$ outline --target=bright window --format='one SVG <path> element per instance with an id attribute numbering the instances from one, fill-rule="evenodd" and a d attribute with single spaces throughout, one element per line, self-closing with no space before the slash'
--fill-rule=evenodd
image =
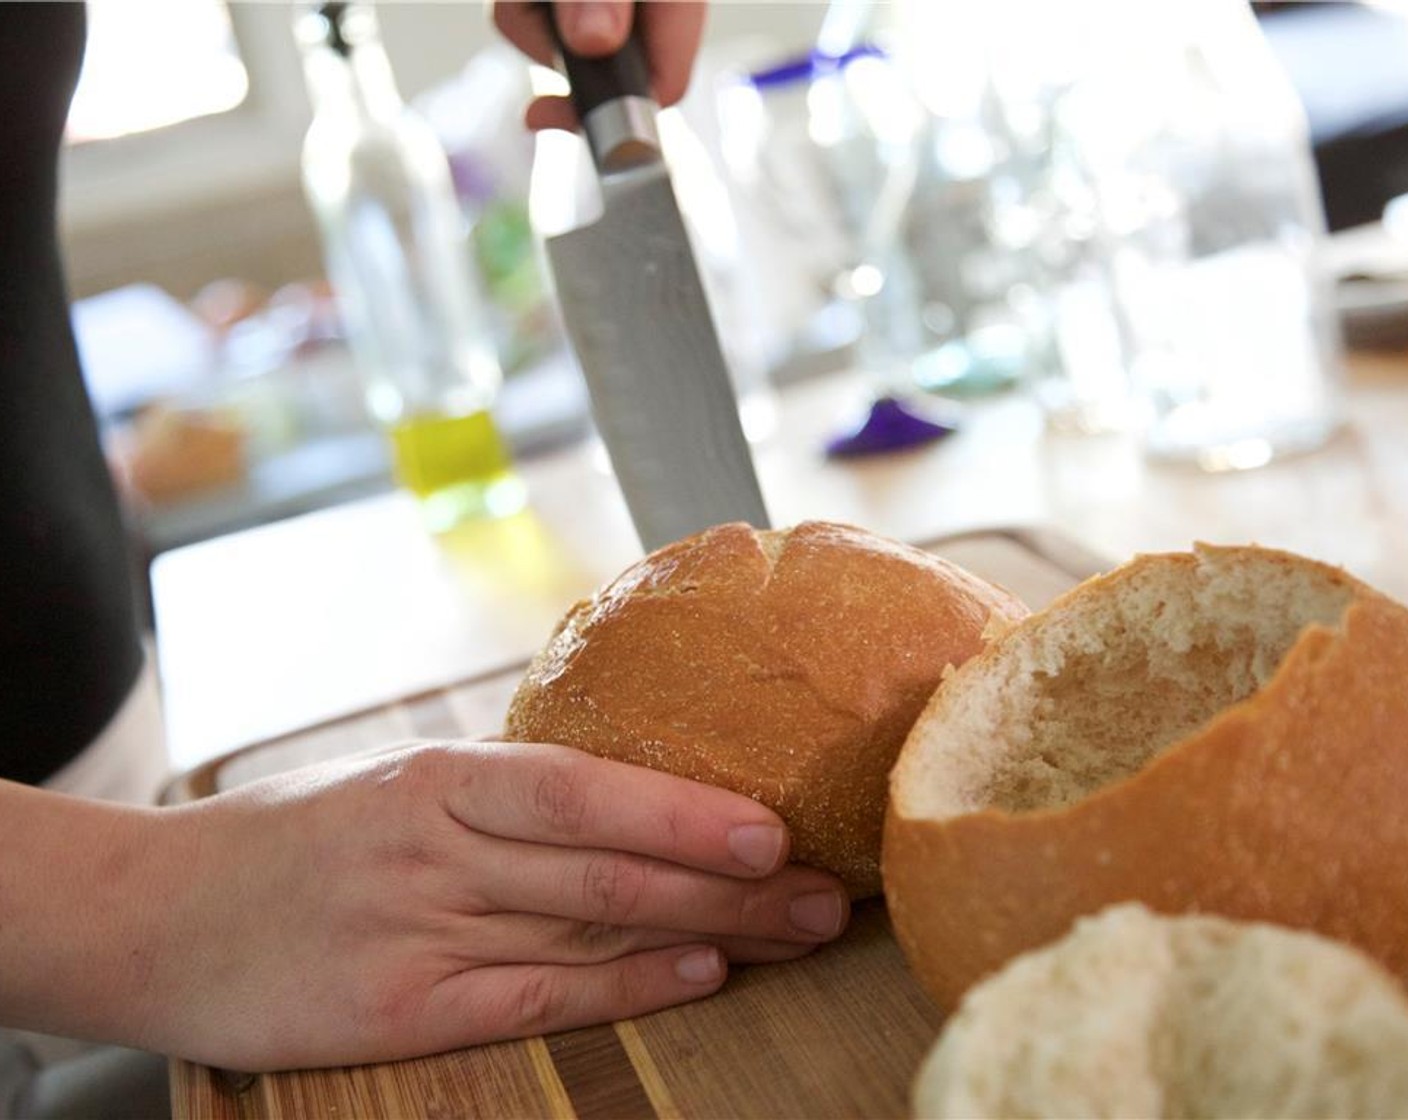
<path id="1" fill-rule="evenodd" d="M 130 135 L 233 109 L 244 101 L 249 89 L 248 75 L 238 51 L 224 0 L 88 0 L 88 36 L 83 66 L 67 124 L 66 139 L 72 143 Z"/>

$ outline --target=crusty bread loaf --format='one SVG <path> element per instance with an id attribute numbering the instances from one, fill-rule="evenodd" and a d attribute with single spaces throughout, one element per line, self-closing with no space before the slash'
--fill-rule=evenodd
<path id="1" fill-rule="evenodd" d="M 1314 1117 L 1408 1117 L 1408 1000 L 1393 979 L 1372 960 L 1335 941 L 1281 927 L 1202 916 L 1161 917 L 1136 904 L 1124 904 L 1082 921 L 1060 942 L 1018 957 L 967 994 L 922 1067 L 914 1087 L 914 1112 L 921 1118 L 1118 1117 Z"/>
<path id="2" fill-rule="evenodd" d="M 948 666 L 978 653 L 989 619 L 1014 620 L 1027 612 L 1015 597 L 936 557 L 857 529 L 812 521 L 786 531 L 756 532 L 744 524 L 723 525 L 656 551 L 568 613 L 531 665 L 511 704 L 504 729 L 512 740 L 558 743 L 736 790 L 771 806 L 790 824 L 793 859 L 832 870 L 844 879 L 855 898 L 876 893 L 887 775 L 907 732 Z"/>
<path id="3" fill-rule="evenodd" d="M 951 676 L 915 725 L 893 773 L 884 858 L 887 899 L 898 938 L 919 978 L 944 1008 L 952 1008 L 966 988 L 1016 954 L 1064 935 L 1075 918 L 1122 900 L 1139 900 L 1165 914 L 1197 910 L 1315 930 L 1360 946 L 1402 977 L 1408 968 L 1408 611 L 1337 569 L 1270 549 L 1201 547 L 1191 554 L 1146 556 L 1078 588 L 1013 628 Z"/>

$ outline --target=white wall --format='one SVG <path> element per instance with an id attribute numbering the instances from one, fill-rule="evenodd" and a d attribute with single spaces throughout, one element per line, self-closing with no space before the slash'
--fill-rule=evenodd
<path id="1" fill-rule="evenodd" d="M 475 2 L 396 0 L 377 7 L 385 41 L 404 93 L 411 97 L 457 71 L 468 53 L 485 44 L 493 33 L 489 23 L 486 4 Z M 788 2 L 767 2 L 763 0 L 728 0 L 710 5 L 705 42 L 715 46 L 737 38 L 764 36 L 799 47 L 810 46 L 827 5 L 821 0 L 792 0 Z"/>
<path id="2" fill-rule="evenodd" d="M 315 233 L 298 182 L 296 159 L 309 112 L 291 32 L 292 8 L 286 3 L 234 3 L 231 10 L 251 75 L 253 92 L 247 104 L 231 114 L 179 125 L 156 134 L 85 147 L 69 154 L 64 166 L 62 212 L 71 287 L 80 296 L 136 280 L 153 281 L 186 298 L 207 281 L 224 276 L 241 276 L 270 286 L 317 273 L 319 264 Z M 493 37 L 486 5 L 478 0 L 394 0 L 377 5 L 384 37 L 403 94 L 409 99 L 456 73 L 470 55 Z M 742 38 L 770 40 L 786 51 L 810 45 L 827 6 L 818 0 L 781 3 L 732 0 L 711 6 L 706 34 L 708 50 Z"/>

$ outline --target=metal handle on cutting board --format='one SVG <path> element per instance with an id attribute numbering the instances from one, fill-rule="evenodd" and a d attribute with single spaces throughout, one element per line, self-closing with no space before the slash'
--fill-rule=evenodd
<path id="1" fill-rule="evenodd" d="M 648 70 L 637 14 L 626 42 L 615 54 L 593 59 L 573 53 L 565 45 L 556 22 L 557 5 L 542 4 L 549 30 L 559 51 L 571 89 L 571 99 L 581 122 L 598 171 L 603 175 L 660 160 L 660 143 L 655 122 L 658 106 L 651 97 Z"/>

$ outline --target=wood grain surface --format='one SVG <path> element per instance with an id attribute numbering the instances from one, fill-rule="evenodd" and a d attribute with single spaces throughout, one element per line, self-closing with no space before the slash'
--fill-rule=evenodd
<path id="1" fill-rule="evenodd" d="M 733 970 L 725 989 L 709 999 L 616 1024 L 383 1065 L 250 1076 L 172 1061 L 173 1111 L 177 1118 L 578 1117 L 584 1120 L 691 1117 L 892 1117 L 906 1115 L 909 1080 L 939 1030 L 940 1015 L 910 976 L 888 925 L 882 902 L 858 904 L 849 929 L 841 940 L 798 962 Z M 177 780 L 167 791 L 168 803 L 206 796 L 273 773 L 411 737 L 443 738 L 492 733 L 524 666 L 520 664 L 236 752 Z M 970 534 L 923 543 L 924 547 L 1012 590 L 1034 608 L 1107 565 L 1073 542 L 1047 531 L 1016 530 Z"/>

